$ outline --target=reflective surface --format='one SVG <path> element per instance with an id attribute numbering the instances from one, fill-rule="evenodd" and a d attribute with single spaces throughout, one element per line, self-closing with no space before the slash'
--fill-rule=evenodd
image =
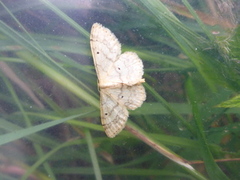
<path id="1" fill-rule="evenodd" d="M 89 0 L 51 1 L 6 0 L 0 2 L 0 37 L 1 41 L 0 74 L 0 163 L 0 179 L 56 179 L 194 179 L 239 179 L 239 134 L 240 130 L 238 94 L 240 90 L 239 71 L 240 47 L 238 22 L 239 12 L 239 2 L 227 0 L 223 1 L 181 1 L 157 0 L 145 1 Z M 112 139 L 107 137 L 100 123 L 99 98 L 96 73 L 93 64 L 89 36 L 91 25 L 97 21 L 112 31 L 122 44 L 122 51 L 136 52 L 143 61 L 145 84 L 147 98 L 143 105 L 135 111 L 130 111 L 126 129 Z"/>

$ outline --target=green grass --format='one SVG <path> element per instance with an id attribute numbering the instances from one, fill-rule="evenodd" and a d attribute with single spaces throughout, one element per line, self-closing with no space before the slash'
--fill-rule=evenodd
<path id="1" fill-rule="evenodd" d="M 203 17 L 209 6 L 200 0 L 195 2 L 194 7 L 186 0 L 182 0 L 181 9 L 175 4 L 162 3 L 160 0 L 118 1 L 95 2 L 78 4 L 52 4 L 46 0 L 41 0 L 14 6 L 10 3 L 1 2 L 0 29 L 1 46 L 0 51 L 0 151 L 0 179 L 27 179 L 34 176 L 41 180 L 54 179 L 163 179 L 239 179 L 240 143 L 239 98 L 240 84 L 239 67 L 240 51 L 239 30 L 234 23 L 227 26 L 224 22 L 212 27 Z M 143 84 L 147 93 L 147 99 L 141 107 L 130 113 L 126 129 L 113 139 L 107 138 L 100 123 L 98 86 L 89 43 L 89 34 L 91 25 L 96 22 L 101 23 L 112 31 L 118 37 L 124 51 L 134 51 L 143 59 L 146 83 Z M 226 18 L 223 13 L 221 18 Z"/>

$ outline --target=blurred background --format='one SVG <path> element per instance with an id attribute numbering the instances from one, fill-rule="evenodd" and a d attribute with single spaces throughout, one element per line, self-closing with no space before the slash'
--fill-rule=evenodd
<path id="1" fill-rule="evenodd" d="M 0 179 L 8 180 L 19 179 L 41 180 L 56 179 L 70 180 L 81 179 L 182 179 L 239 179 L 240 157 L 240 122 L 239 118 L 240 96 L 240 51 L 239 10 L 240 2 L 236 0 L 133 0 L 65 0 L 1 0 L 0 5 L 0 168 Z M 141 107 L 130 113 L 126 129 L 113 139 L 107 137 L 100 122 L 99 97 L 96 74 L 90 49 L 89 36 L 91 25 L 96 22 L 101 23 L 112 31 L 122 44 L 122 51 L 134 51 L 143 60 L 144 68 L 145 87 L 147 94 L 147 99 Z M 170 156 L 160 152 L 160 148 L 164 149 Z"/>

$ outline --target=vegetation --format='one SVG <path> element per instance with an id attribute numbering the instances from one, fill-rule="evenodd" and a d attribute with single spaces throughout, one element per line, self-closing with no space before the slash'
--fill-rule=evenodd
<path id="1" fill-rule="evenodd" d="M 13 5 L 13 1 L 1 1 L 0 30 L 1 45 L 0 70 L 0 109 L 1 113 L 0 122 L 0 175 L 1 179 L 35 179 L 39 180 L 58 179 L 174 179 L 239 179 L 240 157 L 240 123 L 239 119 L 240 95 L 240 52 L 240 31 L 236 22 L 237 12 L 232 11 L 231 0 L 226 5 L 219 1 L 210 2 L 198 0 L 192 1 L 182 0 L 182 5 L 168 0 L 145 0 L 101 1 L 61 2 L 54 4 L 47 0 L 27 2 L 20 0 Z M 89 35 L 91 24 L 99 22 L 111 30 L 119 39 L 125 51 L 135 51 L 143 61 L 145 72 L 144 76 L 147 99 L 141 108 L 131 112 L 126 129 L 113 139 L 107 138 L 100 123 L 99 100 L 97 81 L 89 45 Z"/>

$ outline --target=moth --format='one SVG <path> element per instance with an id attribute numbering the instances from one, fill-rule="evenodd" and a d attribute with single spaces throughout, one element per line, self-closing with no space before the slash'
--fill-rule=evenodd
<path id="1" fill-rule="evenodd" d="M 90 44 L 94 62 L 95 67 L 98 79 L 98 84 L 100 95 L 100 100 L 101 122 L 105 130 L 106 135 L 111 138 L 115 137 L 119 133 L 120 133 L 125 126 L 129 115 L 128 109 L 133 110 L 141 106 L 146 98 L 146 93 L 142 83 L 146 81 L 142 77 L 144 73 L 143 67 L 143 63 L 136 53 L 132 52 L 121 52 L 121 45 L 115 35 L 107 28 L 98 23 L 94 23 L 91 29 L 90 38 Z"/>

